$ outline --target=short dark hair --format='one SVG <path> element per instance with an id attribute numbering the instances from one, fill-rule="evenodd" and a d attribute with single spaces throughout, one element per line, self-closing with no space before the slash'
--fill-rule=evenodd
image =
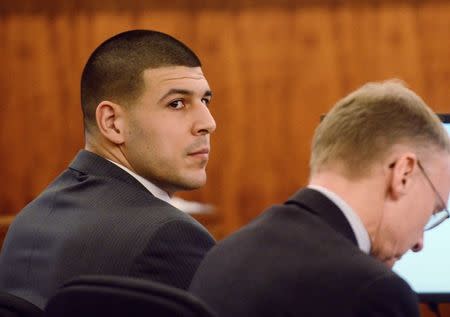
<path id="1" fill-rule="evenodd" d="M 81 103 L 85 130 L 89 130 L 95 123 L 95 113 L 97 105 L 104 100 L 125 104 L 129 104 L 136 100 L 142 93 L 144 86 L 142 74 L 146 69 L 173 66 L 201 67 L 201 62 L 195 53 L 184 44 L 171 36 L 160 32 L 149 30 L 132 30 L 118 34 L 102 43 L 90 56 L 84 68 L 81 79 Z"/>

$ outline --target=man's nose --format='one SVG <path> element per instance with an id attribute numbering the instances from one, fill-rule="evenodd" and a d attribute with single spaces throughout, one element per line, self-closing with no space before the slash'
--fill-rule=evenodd
<path id="1" fill-rule="evenodd" d="M 423 248 L 423 238 L 422 236 L 419 240 L 411 249 L 413 252 L 418 252 L 422 250 Z"/>
<path id="2" fill-rule="evenodd" d="M 193 125 L 193 131 L 192 131 L 194 135 L 199 135 L 210 134 L 214 132 L 216 128 L 216 123 L 213 117 L 208 108 L 204 104 L 200 104 L 197 109 L 195 121 Z"/>

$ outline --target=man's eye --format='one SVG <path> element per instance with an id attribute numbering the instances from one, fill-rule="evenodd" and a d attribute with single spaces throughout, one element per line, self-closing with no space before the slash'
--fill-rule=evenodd
<path id="1" fill-rule="evenodd" d="M 171 108 L 176 109 L 180 109 L 184 107 L 184 104 L 182 100 L 174 100 L 176 101 L 172 101 L 169 105 Z"/>
<path id="2" fill-rule="evenodd" d="M 202 98 L 202 102 L 206 105 L 209 105 L 210 101 L 210 99 L 208 98 Z"/>

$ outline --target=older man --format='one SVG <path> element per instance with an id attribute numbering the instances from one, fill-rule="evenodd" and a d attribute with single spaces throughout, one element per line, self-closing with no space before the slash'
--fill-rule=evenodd
<path id="1" fill-rule="evenodd" d="M 423 231 L 435 226 L 448 216 L 445 203 L 450 192 L 450 144 L 448 136 L 438 118 L 417 95 L 397 82 L 369 83 L 338 102 L 321 123 L 315 133 L 310 164 L 311 172 L 309 185 L 295 194 L 285 204 L 273 206 L 250 224 L 220 243 L 208 253 L 194 277 L 190 290 L 217 311 L 221 317 L 268 316 L 314 316 L 364 317 L 373 316 L 412 317 L 419 316 L 416 296 L 406 282 L 392 272 L 391 266 L 408 250 L 420 251 L 423 246 Z"/>

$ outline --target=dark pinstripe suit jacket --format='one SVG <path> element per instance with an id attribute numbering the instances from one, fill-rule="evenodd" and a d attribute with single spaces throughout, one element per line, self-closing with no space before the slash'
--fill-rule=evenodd
<path id="1" fill-rule="evenodd" d="M 364 253 L 358 248 L 354 234 L 347 220 L 337 206 L 319 192 L 311 189 L 305 189 L 300 191 L 284 204 L 273 206 L 252 223 L 219 243 L 207 254 L 194 276 L 190 289 L 196 295 L 202 299 L 222 317 L 272 317 L 276 316 L 341 317 L 419 317 L 417 297 L 404 281 L 379 261 Z"/>
<path id="2" fill-rule="evenodd" d="M 192 218 L 169 204 L 154 197 L 146 188 L 130 175 L 112 163 L 97 155 L 87 151 L 81 151 L 67 169 L 41 194 L 20 212 L 9 229 L 0 256 L 0 290 L 7 291 L 26 299 L 43 308 L 48 299 L 64 281 L 81 274 L 107 274 L 140 277 L 165 283 L 183 289 L 188 287 L 192 277 L 205 253 L 215 244 L 214 240 L 206 230 Z"/>

